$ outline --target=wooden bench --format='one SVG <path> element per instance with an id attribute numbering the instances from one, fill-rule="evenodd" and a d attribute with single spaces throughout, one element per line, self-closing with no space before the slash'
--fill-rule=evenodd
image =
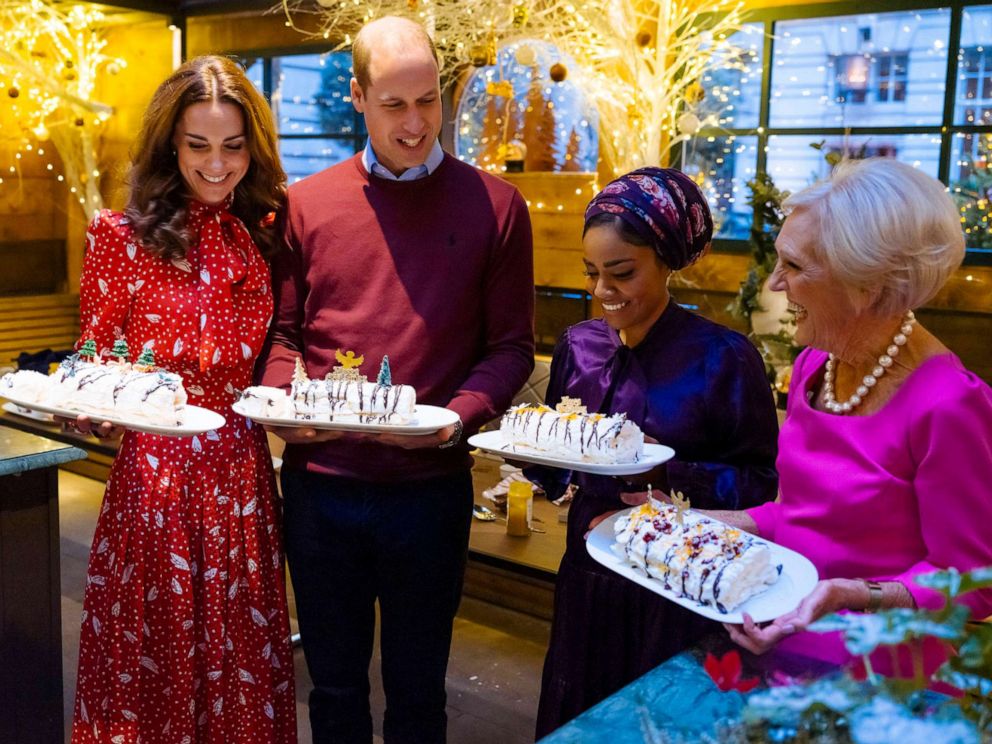
<path id="1" fill-rule="evenodd" d="M 79 297 L 74 294 L 52 294 L 46 295 L 0 297 L 0 368 L 15 366 L 16 359 L 21 352 L 35 353 L 49 348 L 56 351 L 71 349 L 80 334 L 79 317 Z"/>

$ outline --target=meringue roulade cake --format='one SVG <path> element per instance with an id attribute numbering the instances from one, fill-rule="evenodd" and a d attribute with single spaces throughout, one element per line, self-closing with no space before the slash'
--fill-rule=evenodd
<path id="1" fill-rule="evenodd" d="M 566 398 L 554 409 L 544 405 L 520 405 L 512 407 L 503 415 L 500 425 L 501 438 L 510 450 L 529 452 L 559 459 L 608 464 L 632 463 L 640 460 L 644 447 L 644 435 L 638 426 L 623 414 L 589 414 L 577 399 Z"/>
<path id="2" fill-rule="evenodd" d="M 88 360 L 78 354 L 68 357 L 51 376 L 25 370 L 7 374 L 0 381 L 0 395 L 7 393 L 25 404 L 35 403 L 97 416 L 102 415 L 124 420 L 141 421 L 163 426 L 182 425 L 187 396 L 181 376 L 154 367 L 154 359 L 149 349 L 145 349 L 138 363 L 132 365 L 123 360 L 103 362 L 94 356 Z"/>
<path id="3" fill-rule="evenodd" d="M 614 525 L 615 541 L 612 549 L 621 558 L 661 582 L 666 589 L 723 613 L 729 613 L 746 601 L 762 592 L 778 580 L 782 567 L 773 563 L 769 545 L 750 534 L 697 514 L 684 514 L 685 508 L 665 504 L 649 499 L 648 503 L 617 519 Z"/>
<path id="4" fill-rule="evenodd" d="M 296 359 L 296 366 L 288 396 L 282 389 L 260 386 L 250 387 L 241 393 L 239 404 L 245 415 L 276 418 L 291 418 L 301 421 L 324 422 L 352 422 L 376 424 L 406 424 L 415 418 L 416 392 L 412 386 L 392 383 L 388 357 L 383 358 L 378 378 L 375 383 L 368 382 L 366 377 L 359 374 L 358 369 L 365 357 L 355 357 L 353 351 L 342 354 L 339 350 L 336 355 L 340 364 L 323 379 L 311 379 L 307 374 L 301 359 Z"/>

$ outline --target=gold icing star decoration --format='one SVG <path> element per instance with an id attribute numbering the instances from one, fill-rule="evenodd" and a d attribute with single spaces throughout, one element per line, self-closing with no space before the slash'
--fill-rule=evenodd
<path id="1" fill-rule="evenodd" d="M 581 399 L 564 396 L 556 407 L 556 412 L 563 414 L 587 414 L 587 407 L 581 403 Z"/>
<path id="2" fill-rule="evenodd" d="M 364 381 L 368 378 L 359 374 L 359 367 L 364 363 L 364 355 L 356 357 L 355 352 L 350 350 L 343 353 L 339 348 L 335 353 L 335 358 L 340 365 L 334 367 L 332 372 L 327 375 L 326 379 L 345 381 Z"/>
<path id="3" fill-rule="evenodd" d="M 675 508 L 676 512 L 675 520 L 680 527 L 684 527 L 684 513 L 690 509 L 690 502 L 688 498 L 685 498 L 681 491 L 677 492 L 673 489 L 671 492 L 671 502 Z"/>
<path id="4" fill-rule="evenodd" d="M 344 353 L 339 349 L 335 353 L 335 358 L 342 367 L 347 368 L 356 368 L 361 366 L 364 362 L 364 355 L 357 357 L 355 356 L 355 352 L 350 350 Z"/>

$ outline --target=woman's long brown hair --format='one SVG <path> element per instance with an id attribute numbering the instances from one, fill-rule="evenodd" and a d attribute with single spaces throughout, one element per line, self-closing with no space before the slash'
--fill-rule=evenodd
<path id="1" fill-rule="evenodd" d="M 187 203 L 191 195 L 179 170 L 173 142 L 174 130 L 185 109 L 195 103 L 216 101 L 237 105 L 243 112 L 250 164 L 245 175 L 235 188 L 231 212 L 242 220 L 262 254 L 269 257 L 281 246 L 280 220 L 266 219 L 273 212 L 280 216 L 286 200 L 286 176 L 280 164 L 274 118 L 266 101 L 247 78 L 240 66 L 230 59 L 218 56 L 201 56 L 186 62 L 159 86 L 145 112 L 141 129 L 135 143 L 128 177 L 129 197 L 125 213 L 143 247 L 153 255 L 167 259 L 182 258 L 196 238 L 187 228 Z"/>

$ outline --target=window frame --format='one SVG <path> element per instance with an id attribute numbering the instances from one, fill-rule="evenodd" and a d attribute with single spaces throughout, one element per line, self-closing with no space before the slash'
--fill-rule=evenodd
<path id="1" fill-rule="evenodd" d="M 335 45 L 321 44 L 304 44 L 288 47 L 279 47 L 228 52 L 228 56 L 236 59 L 247 70 L 254 62 L 262 62 L 262 93 L 271 108 L 275 82 L 273 71 L 273 58 L 319 55 L 333 53 Z M 320 132 L 300 134 L 278 132 L 279 124 L 276 120 L 276 135 L 279 141 L 288 140 L 335 140 L 353 143 L 356 154 L 364 149 L 367 139 L 364 129 L 363 115 L 352 109 L 352 133 L 330 132 Z M 274 118 L 277 113 L 272 108 Z"/>
<path id="2" fill-rule="evenodd" d="M 963 13 L 965 8 L 992 5 L 992 0 L 947 0 L 941 3 L 930 0 L 880 0 L 867 11 L 863 3 L 846 0 L 812 5 L 778 7 L 745 11 L 741 24 L 763 24 L 762 71 L 758 126 L 749 128 L 717 127 L 700 129 L 696 137 L 757 136 L 756 172 L 766 172 L 769 138 L 778 135 L 808 135 L 812 139 L 834 136 L 928 134 L 941 137 L 938 159 L 938 177 L 946 186 L 949 181 L 952 151 L 956 134 L 992 134 L 992 124 L 954 124 L 959 54 L 961 47 Z M 771 77 L 774 61 L 774 35 L 776 23 L 784 21 L 855 15 L 869 12 L 874 14 L 932 9 L 947 9 L 950 14 L 947 61 L 945 75 L 944 105 L 940 123 L 926 126 L 830 127 L 770 127 L 771 91 Z M 749 252 L 748 240 L 716 238 L 713 248 L 720 252 L 735 253 Z M 992 249 L 968 248 L 964 265 L 992 265 Z M 873 95 L 877 86 L 875 65 L 872 66 L 868 95 Z"/>

